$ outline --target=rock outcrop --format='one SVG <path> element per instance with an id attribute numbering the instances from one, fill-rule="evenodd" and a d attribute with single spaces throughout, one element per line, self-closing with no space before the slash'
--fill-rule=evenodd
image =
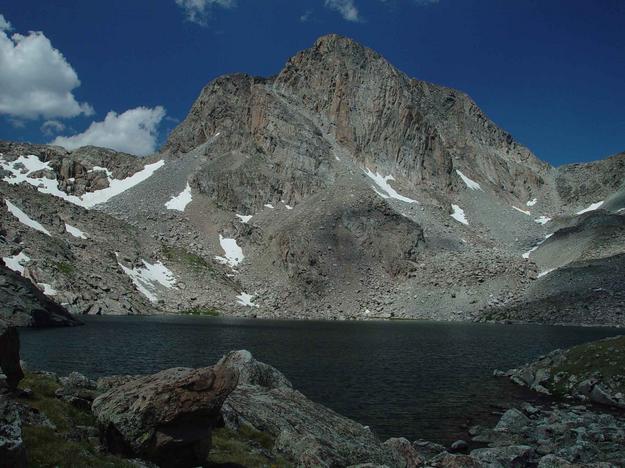
<path id="1" fill-rule="evenodd" d="M 219 421 L 221 405 L 237 384 L 237 373 L 228 368 L 216 366 L 197 369 L 175 368 L 132 380 L 97 397 L 93 402 L 92 409 L 100 426 L 106 446 L 114 453 L 132 455 L 152 461 L 161 466 L 196 466 L 204 463 L 211 447 L 211 433 Z"/>
<path id="2" fill-rule="evenodd" d="M 81 322 L 61 306 L 49 299 L 28 279 L 7 268 L 4 262 L 0 258 L 0 318 L 11 324 L 18 326 L 46 327 L 55 326 L 69 326 L 80 325 Z"/>
<path id="3" fill-rule="evenodd" d="M 6 384 L 9 390 L 15 390 L 20 381 L 24 376 L 21 366 L 20 359 L 20 350 L 19 337 L 17 331 L 14 326 L 10 326 L 5 322 L 0 319 L 0 369 L 5 376 Z"/>
<path id="4" fill-rule="evenodd" d="M 241 373 L 243 379 L 226 400 L 222 410 L 226 426 L 237 432 L 241 427 L 250 426 L 256 430 L 270 435 L 275 440 L 272 450 L 282 454 L 299 466 L 314 467 L 326 466 L 330 467 L 355 465 L 359 463 L 369 463 L 392 466 L 407 467 L 418 455 L 412 450 L 394 442 L 382 444 L 370 429 L 306 398 L 303 394 L 293 388 L 289 381 L 279 371 L 254 359 L 248 351 L 238 351 L 226 355 L 219 363 Z"/>
<path id="5" fill-rule="evenodd" d="M 625 409 L 625 378 L 623 374 L 625 367 L 625 336 L 619 336 L 577 346 L 564 350 L 556 350 L 524 366 L 497 374 L 509 377 L 512 381 L 520 385 L 526 386 L 537 392 L 554 395 L 561 398 L 575 399 L 581 401 L 591 401 L 598 404 Z"/>

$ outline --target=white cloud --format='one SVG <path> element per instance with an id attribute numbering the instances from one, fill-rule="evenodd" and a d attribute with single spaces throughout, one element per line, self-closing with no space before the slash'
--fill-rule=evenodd
<path id="1" fill-rule="evenodd" d="M 13 28 L 10 22 L 7 20 L 5 18 L 1 13 L 0 15 L 0 31 L 11 31 Z"/>
<path id="2" fill-rule="evenodd" d="M 310 21 L 313 12 L 309 9 L 310 10 L 306 10 L 299 18 L 300 22 L 306 22 Z"/>
<path id="3" fill-rule="evenodd" d="M 201 25 L 205 25 L 211 10 L 215 6 L 226 8 L 231 8 L 236 6 L 236 0 L 175 0 L 177 5 L 183 9 L 188 21 Z"/>
<path id="4" fill-rule="evenodd" d="M 353 0 L 325 0 L 325 6 L 330 9 L 337 11 L 345 20 L 353 22 L 361 22 L 363 18 L 361 18 L 358 10 Z"/>
<path id="5" fill-rule="evenodd" d="M 46 135 L 50 136 L 55 133 L 59 133 L 65 130 L 65 125 L 61 122 L 57 120 L 47 120 L 40 128 L 42 132 Z"/>
<path id="6" fill-rule="evenodd" d="M 48 38 L 41 32 L 29 32 L 26 36 L 16 33 L 10 37 L 6 34 L 11 25 L 4 17 L 0 15 L 0 114 L 5 114 L 15 118 L 25 119 L 63 117 L 73 117 L 81 114 L 90 115 L 94 112 L 90 104 L 78 102 L 72 92 L 80 83 L 77 74 L 61 53 L 53 47 Z"/>
<path id="7" fill-rule="evenodd" d="M 158 106 L 154 108 L 140 107 L 128 110 L 120 114 L 110 111 L 106 116 L 104 121 L 94 122 L 82 133 L 67 137 L 61 136 L 55 138 L 51 143 L 71 150 L 82 146 L 91 145 L 110 148 L 116 150 L 140 156 L 148 155 L 155 152 L 158 134 L 158 126 L 165 115 L 165 108 Z"/>

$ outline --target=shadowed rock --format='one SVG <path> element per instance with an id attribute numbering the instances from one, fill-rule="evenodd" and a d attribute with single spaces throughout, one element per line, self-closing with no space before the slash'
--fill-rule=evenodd
<path id="1" fill-rule="evenodd" d="M 0 260 L 0 317 L 12 325 L 40 327 L 81 325 L 81 323 L 61 306 L 48 299 L 41 291 L 34 286 L 30 280 L 19 275 L 5 266 L 4 261 Z"/>
<path id="2" fill-rule="evenodd" d="M 20 357 L 19 352 L 20 348 L 18 332 L 15 328 L 7 325 L 4 321 L 0 320 L 0 368 L 5 375 L 7 385 L 10 390 L 14 390 L 17 386 L 19 382 L 24 376 L 20 363 Z"/>

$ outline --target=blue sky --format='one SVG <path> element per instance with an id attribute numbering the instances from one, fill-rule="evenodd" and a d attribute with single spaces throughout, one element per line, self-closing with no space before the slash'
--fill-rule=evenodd
<path id="1" fill-rule="evenodd" d="M 0 7 L 0 107 L 0 139 L 48 142 L 58 138 L 69 146 L 94 141 L 104 144 L 118 138 L 119 148 L 142 154 L 162 143 L 170 130 L 184 117 L 203 86 L 217 76 L 238 71 L 264 76 L 276 74 L 292 54 L 311 45 L 318 36 L 332 32 L 349 36 L 380 52 L 394 65 L 413 77 L 465 90 L 493 120 L 539 156 L 555 165 L 598 159 L 625 150 L 625 0 L 255 0 L 109 0 L 105 2 L 74 0 L 21 0 L 1 3 Z M 39 35 L 29 35 L 29 31 L 42 31 Z"/>

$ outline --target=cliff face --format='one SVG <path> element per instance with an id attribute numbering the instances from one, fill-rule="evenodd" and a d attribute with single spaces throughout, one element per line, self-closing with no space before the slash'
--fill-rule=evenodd
<path id="1" fill-rule="evenodd" d="M 544 175 L 552 169 L 514 141 L 511 136 L 489 120 L 468 96 L 458 91 L 411 79 L 396 69 L 378 54 L 344 37 L 331 35 L 322 37 L 311 48 L 294 55 L 275 78 L 262 79 L 241 75 L 222 77 L 205 87 L 185 120 L 173 131 L 164 148 L 165 152 L 189 152 L 219 133 L 222 139 L 212 149 L 265 155 L 281 168 L 290 166 L 319 175 L 330 150 L 322 137 L 328 134 L 360 164 L 401 175 L 415 185 L 445 191 L 459 189 L 456 168 L 470 176 L 481 176 L 491 189 L 524 200 L 540 191 L 545 182 Z"/>

